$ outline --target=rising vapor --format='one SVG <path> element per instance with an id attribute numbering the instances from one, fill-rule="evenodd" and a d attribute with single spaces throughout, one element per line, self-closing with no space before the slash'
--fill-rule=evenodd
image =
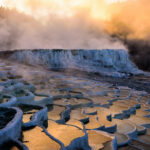
<path id="1" fill-rule="evenodd" d="M 78 1 L 70 0 L 10 0 L 2 0 L 0 5 L 4 6 L 0 9 L 0 49 L 24 49 L 47 48 L 59 48 L 78 49 L 76 48 L 95 49 L 111 48 L 120 49 L 128 49 L 133 57 L 134 61 L 138 64 L 142 64 L 141 69 L 145 65 L 144 69 L 149 69 L 149 65 L 145 66 L 148 62 L 150 59 L 147 55 L 150 45 L 150 23 L 149 19 L 150 15 L 150 0 L 124 0 L 120 1 L 114 0 L 76 0 Z M 144 65 L 143 63 L 140 56 L 141 55 L 145 56 L 145 52 L 146 55 Z"/>
<path id="2" fill-rule="evenodd" d="M 126 45 L 129 50 L 132 57 L 136 64 L 142 69 L 146 70 L 150 70 L 150 18 L 150 1 L 148 0 L 129 0 L 124 3 L 118 4 L 113 5 L 111 10 L 110 11 L 111 16 L 109 20 L 105 23 L 108 34 L 112 36 L 112 37 L 116 37 L 120 40 Z"/>
<path id="3" fill-rule="evenodd" d="M 68 1 L 61 1 L 64 3 L 58 3 L 51 1 L 53 0 L 48 1 L 38 0 L 23 0 L 18 2 L 11 0 L 5 0 L 3 4 L 6 8 L 1 8 L 0 13 L 0 37 L 1 37 L 0 41 L 0 45 L 1 49 L 23 49 L 46 48 L 66 48 L 71 49 L 80 48 L 93 49 L 97 48 L 101 49 L 106 48 L 113 48 L 120 49 L 125 48 L 123 44 L 115 38 L 110 37 L 106 32 L 104 28 L 102 20 L 106 17 L 102 9 L 102 14 L 97 12 L 99 8 L 103 8 L 104 2 L 102 1 L 95 0 L 95 4 L 88 1 L 86 3 L 81 1 L 79 4 L 72 1 L 72 3 Z M 97 7 L 97 3 L 101 4 L 100 7 Z"/>

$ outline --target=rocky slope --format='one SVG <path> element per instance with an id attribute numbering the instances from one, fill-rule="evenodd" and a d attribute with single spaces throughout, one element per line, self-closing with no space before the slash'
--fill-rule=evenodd
<path id="1" fill-rule="evenodd" d="M 91 72 L 96 72 L 101 74 L 104 75 L 115 77 L 123 77 L 133 75 L 138 75 L 143 73 L 142 71 L 138 69 L 135 65 L 130 59 L 127 51 L 123 50 L 58 50 L 54 49 L 56 50 L 26 50 L 8 51 L 7 54 L 9 58 L 10 59 L 21 62 L 34 65 L 41 64 L 51 69 L 56 69 L 54 70 L 63 69 L 63 70 L 70 69 L 74 69 Z M 1 56 L 5 55 L 2 51 Z"/>

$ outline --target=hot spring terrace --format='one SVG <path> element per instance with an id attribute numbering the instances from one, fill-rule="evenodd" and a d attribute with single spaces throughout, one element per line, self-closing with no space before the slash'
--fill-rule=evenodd
<path id="1" fill-rule="evenodd" d="M 58 150 L 60 149 L 65 150 L 97 150 L 101 149 L 106 150 L 116 150 L 114 149 L 124 150 L 128 149 L 135 150 L 148 150 L 150 146 L 150 94 L 148 88 L 150 76 L 144 76 L 145 73 L 137 68 L 130 59 L 126 51 L 106 50 L 99 51 L 83 50 L 70 51 L 64 50 L 24 50 L 22 51 L 14 51 L 0 52 L 0 135 L 0 149 L 5 150 L 5 149 L 16 150 L 21 149 L 28 150 L 49 150 L 47 149 Z M 74 69 L 73 71 L 67 72 L 68 69 Z"/>
<path id="2" fill-rule="evenodd" d="M 127 51 L 125 50 L 73 50 L 62 50 L 58 49 L 50 50 L 44 50 L 40 49 L 42 50 L 23 50 L 5 51 L 1 51 L 0 53 L 0 57 L 9 59 L 28 64 L 33 65 L 43 65 L 47 67 L 48 68 L 57 70 L 58 69 L 64 69 L 62 70 L 70 69 L 74 69 L 91 72 L 95 72 L 99 73 L 103 75 L 117 77 L 124 77 L 132 74 L 134 75 L 143 74 L 143 72 L 137 68 L 133 62 L 131 61 Z"/>

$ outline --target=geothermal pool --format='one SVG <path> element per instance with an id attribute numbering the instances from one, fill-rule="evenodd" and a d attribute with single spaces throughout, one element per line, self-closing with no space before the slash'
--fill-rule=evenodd
<path id="1" fill-rule="evenodd" d="M 125 150 L 129 149 L 132 150 L 149 150 L 150 144 L 150 96 L 149 91 L 150 79 L 149 74 L 141 71 L 131 62 L 126 52 L 118 52 L 111 50 L 107 50 L 103 52 L 97 52 L 93 53 L 80 50 L 67 52 L 58 50 L 33 51 L 0 52 L 0 93 L 0 149 L 5 150 L 16 150 L 20 149 L 29 150 L 89 150 L 116 150 L 114 149 Z M 68 60 L 66 63 L 64 60 Z M 116 63 L 117 59 L 119 63 Z"/>

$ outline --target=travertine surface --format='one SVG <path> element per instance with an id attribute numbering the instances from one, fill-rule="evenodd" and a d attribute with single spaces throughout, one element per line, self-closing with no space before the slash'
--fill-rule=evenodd
<path id="1" fill-rule="evenodd" d="M 65 72 L 48 70 L 40 66 L 32 66 L 1 60 L 0 65 L 1 74 L 0 79 L 0 92 L 2 96 L 0 99 L 0 107 L 5 106 L 13 107 L 14 106 L 20 108 L 23 112 L 23 120 L 22 130 L 23 132 L 22 141 L 16 140 L 24 149 L 37 150 L 46 150 L 50 149 L 55 150 L 64 149 L 71 150 L 76 150 L 81 149 L 86 150 L 90 149 L 95 150 L 101 149 L 108 150 L 128 148 L 133 149 L 147 149 L 150 144 L 150 136 L 149 132 L 150 124 L 150 106 L 148 102 L 150 98 L 150 94 L 144 91 L 136 90 L 127 86 L 123 86 L 109 82 L 99 80 L 80 72 L 76 71 L 76 75 L 72 72 L 67 73 Z M 15 145 L 11 149 L 12 150 L 16 149 Z M 115 79 L 117 84 L 117 78 L 116 79 Z"/>

